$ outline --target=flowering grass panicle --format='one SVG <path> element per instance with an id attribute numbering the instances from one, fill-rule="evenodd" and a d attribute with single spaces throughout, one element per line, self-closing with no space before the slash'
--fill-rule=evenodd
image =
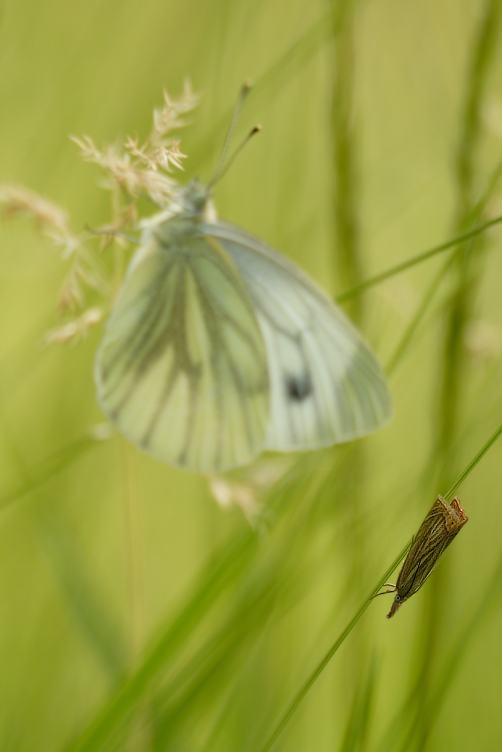
<path id="1" fill-rule="evenodd" d="M 0 208 L 4 217 L 8 219 L 21 216 L 33 218 L 39 231 L 51 240 L 61 252 L 62 258 L 70 264 L 60 290 L 58 307 L 65 319 L 63 324 L 46 335 L 46 344 L 53 344 L 79 340 L 85 336 L 90 327 L 102 320 L 109 310 L 122 281 L 124 251 L 132 239 L 124 234 L 127 229 L 136 229 L 138 218 L 136 203 L 139 198 L 146 198 L 162 208 L 170 201 L 177 189 L 177 183 L 170 173 L 183 169 L 183 160 L 187 157 L 180 151 L 180 141 L 171 138 L 169 134 L 185 125 L 184 115 L 197 105 L 199 98 L 186 81 L 181 97 L 173 100 L 165 90 L 163 107 L 154 110 L 152 130 L 141 145 L 138 137 L 127 136 L 121 146 L 115 145 L 99 149 L 89 135 L 71 138 L 79 146 L 82 158 L 103 168 L 107 176 L 100 185 L 111 192 L 111 217 L 109 222 L 97 228 L 78 233 L 72 228 L 67 212 L 63 207 L 23 186 L 6 185 L 0 186 Z M 110 253 L 104 259 L 104 252 L 113 248 L 118 252 Z"/>

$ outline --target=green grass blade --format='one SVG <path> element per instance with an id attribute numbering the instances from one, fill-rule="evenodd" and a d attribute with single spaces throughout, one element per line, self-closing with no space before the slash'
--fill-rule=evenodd
<path id="1" fill-rule="evenodd" d="M 370 604 L 372 598 L 376 595 L 405 556 L 411 545 L 411 539 L 379 580 L 367 599 L 362 603 L 359 609 L 302 686 L 280 721 L 259 752 L 267 752 L 273 745 L 309 691 L 365 612 Z M 502 433 L 502 424 L 483 446 L 459 477 L 459 479 L 448 492 L 449 495 L 463 482 Z"/>
<path id="2" fill-rule="evenodd" d="M 358 284 L 344 292 L 336 296 L 336 301 L 340 303 L 350 299 L 368 289 L 388 279 L 428 260 L 450 249 L 462 244 L 466 241 L 479 235 L 489 228 L 502 222 L 502 216 L 498 216 L 479 225 L 468 231 L 461 233 L 453 238 L 416 255 L 411 258 L 392 267 Z"/>

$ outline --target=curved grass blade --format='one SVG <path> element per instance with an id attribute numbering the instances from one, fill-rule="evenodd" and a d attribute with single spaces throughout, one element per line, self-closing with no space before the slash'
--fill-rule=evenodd
<path id="1" fill-rule="evenodd" d="M 412 542 L 410 540 L 381 578 L 368 599 L 364 601 L 359 609 L 317 666 L 299 691 L 282 718 L 260 751 L 267 752 L 273 745 L 309 691 L 352 630 L 365 612 L 374 596 L 378 593 L 394 570 L 410 549 Z M 469 464 L 445 496 L 447 499 L 456 489 L 470 473 L 502 433 L 502 423 Z"/>
<path id="2" fill-rule="evenodd" d="M 502 216 L 499 216 L 472 229 L 460 234 L 449 240 L 417 255 L 386 270 L 362 282 L 350 289 L 336 296 L 336 300 L 339 304 L 359 294 L 365 290 L 396 275 L 437 255 L 478 235 L 490 227 L 502 223 Z"/>

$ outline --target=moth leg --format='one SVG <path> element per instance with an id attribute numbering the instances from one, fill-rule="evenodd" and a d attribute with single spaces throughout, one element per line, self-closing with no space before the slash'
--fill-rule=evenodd
<path id="1" fill-rule="evenodd" d="M 389 587 L 392 589 L 390 590 L 382 591 L 373 595 L 370 599 L 372 599 L 380 595 L 390 594 L 396 592 L 397 588 L 396 584 L 390 583 L 383 583 L 385 584 L 381 587 Z"/>

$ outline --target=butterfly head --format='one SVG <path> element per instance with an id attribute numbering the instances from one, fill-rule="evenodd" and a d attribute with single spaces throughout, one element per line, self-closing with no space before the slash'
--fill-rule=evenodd
<path id="1" fill-rule="evenodd" d="M 211 192 L 207 185 L 202 183 L 197 179 L 193 179 L 186 187 L 181 190 L 180 201 L 182 209 L 181 212 L 183 215 L 190 216 L 205 222 L 212 222 L 216 221 L 216 215 Z"/>
<path id="2" fill-rule="evenodd" d="M 144 232 L 143 241 L 153 232 L 167 242 L 175 236 L 183 235 L 187 231 L 191 231 L 196 223 L 215 222 L 217 218 L 211 193 L 207 186 L 195 178 L 188 185 L 181 188 L 176 192 L 165 209 L 144 220 L 139 223 L 139 229 Z"/>

